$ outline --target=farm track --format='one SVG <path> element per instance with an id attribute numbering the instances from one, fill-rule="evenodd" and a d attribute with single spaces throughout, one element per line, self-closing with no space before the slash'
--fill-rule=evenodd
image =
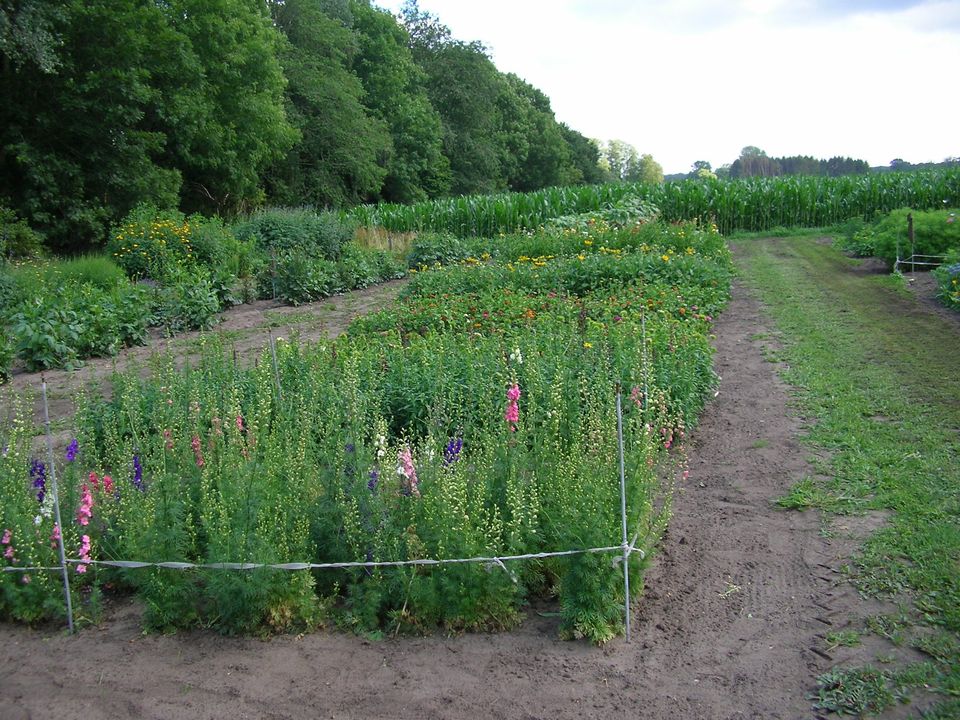
<path id="1" fill-rule="evenodd" d="M 690 475 L 678 489 L 670 528 L 646 577 L 646 590 L 635 613 L 633 642 L 617 640 L 602 648 L 556 640 L 556 619 L 532 612 L 519 630 L 503 634 L 369 640 L 333 632 L 259 639 L 221 637 L 199 631 L 170 636 L 142 635 L 138 607 L 127 603 L 111 608 L 105 625 L 68 637 L 57 629 L 41 631 L 0 624 L 0 718 L 174 718 L 544 718 L 816 718 L 807 697 L 818 674 L 846 657 L 825 650 L 822 636 L 871 611 L 838 573 L 861 536 L 883 518 L 842 519 L 826 537 L 819 514 L 779 511 L 772 502 L 811 470 L 799 440 L 804 421 L 791 413 L 789 390 L 777 375 L 776 336 L 753 294 L 737 284 L 731 304 L 716 325 L 716 369 L 723 379 L 718 396 L 710 403 L 689 445 Z"/>

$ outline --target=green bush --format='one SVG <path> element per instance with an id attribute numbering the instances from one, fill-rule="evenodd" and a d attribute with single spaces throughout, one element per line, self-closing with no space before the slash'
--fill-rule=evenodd
<path id="1" fill-rule="evenodd" d="M 318 212 L 308 209 L 273 208 L 258 213 L 234 226 L 235 235 L 242 240 L 253 239 L 260 252 L 278 257 L 292 252 L 312 257 L 336 261 L 340 256 L 342 249 L 353 236 L 354 226 L 331 212 Z"/>
<path id="2" fill-rule="evenodd" d="M 444 265 L 454 263 L 467 258 L 469 253 L 463 242 L 453 235 L 448 233 L 431 233 L 420 233 L 415 240 L 408 255 L 408 266 L 413 269 L 437 264 Z"/>
<path id="3" fill-rule="evenodd" d="M 946 306 L 956 310 L 960 310 L 960 250 L 956 249 L 948 253 L 944 264 L 932 272 L 938 283 L 938 297 Z"/>
<path id="4" fill-rule="evenodd" d="M 162 290 L 159 313 L 159 320 L 171 334 L 191 330 L 204 330 L 212 328 L 216 321 L 221 307 L 216 288 L 210 274 L 206 270 L 196 269 L 181 273 L 175 282 Z"/>
<path id="5" fill-rule="evenodd" d="M 10 378 L 12 365 L 15 355 L 15 350 L 11 335 L 0 324 L 0 383 L 6 382 Z"/>
<path id="6" fill-rule="evenodd" d="M 49 295 L 38 295 L 21 305 L 12 318 L 11 325 L 17 356 L 24 361 L 27 370 L 34 371 L 55 368 L 74 369 L 82 364 L 79 359 L 77 349 L 83 329 L 77 314 L 72 308 L 64 307 L 60 300 Z"/>
<path id="7" fill-rule="evenodd" d="M 903 208 L 890 213 L 876 223 L 874 243 L 876 256 L 884 260 L 892 268 L 897 258 L 898 246 L 900 259 L 911 256 L 911 249 L 908 237 L 908 214 L 913 213 L 915 243 L 913 251 L 919 255 L 945 255 L 950 249 L 960 249 L 960 222 L 955 211 L 915 211 L 908 208 Z"/>
<path id="8" fill-rule="evenodd" d="M 271 281 L 275 288 L 276 297 L 291 305 L 298 305 L 316 301 L 329 296 L 343 289 L 340 273 L 337 264 L 321 258 L 309 258 L 288 254 L 280 258 L 277 263 L 275 277 L 264 277 L 264 289 L 270 289 Z"/>
<path id="9" fill-rule="evenodd" d="M 338 265 L 338 270 L 341 287 L 348 290 L 365 288 L 377 282 L 379 278 L 376 267 L 371 254 L 352 243 L 348 243 L 343 250 Z"/>
<path id="10" fill-rule="evenodd" d="M 25 220 L 19 219 L 16 212 L 0 204 L 0 262 L 4 259 L 28 259 L 41 257 L 43 253 L 43 239 L 41 235 L 29 227 Z"/>
<path id="11" fill-rule="evenodd" d="M 191 226 L 183 214 L 176 211 L 161 211 L 151 205 L 141 204 L 131 211 L 120 226 L 113 231 L 107 245 L 107 251 L 132 279 L 150 279 L 162 284 L 173 283 L 184 268 L 196 265 L 196 259 L 193 251 Z"/>

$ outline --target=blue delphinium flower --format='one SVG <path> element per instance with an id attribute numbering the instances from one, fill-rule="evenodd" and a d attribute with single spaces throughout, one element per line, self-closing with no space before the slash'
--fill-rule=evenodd
<path id="1" fill-rule="evenodd" d="M 38 459 L 33 459 L 31 463 L 30 472 L 30 477 L 32 481 L 32 487 L 37 490 L 36 496 L 38 503 L 43 504 L 45 496 L 46 468 L 44 463 Z"/>
<path id="2" fill-rule="evenodd" d="M 65 457 L 67 462 L 72 462 L 75 460 L 78 453 L 78 439 L 74 438 L 67 448 Z"/>
<path id="3" fill-rule="evenodd" d="M 143 482 L 142 478 L 143 472 L 142 465 L 140 461 L 139 456 L 135 454 L 133 457 L 133 462 L 134 474 L 132 482 L 134 486 L 137 490 L 143 491 Z"/>
<path id="4" fill-rule="evenodd" d="M 376 469 L 372 469 L 369 474 L 369 479 L 367 485 L 369 490 L 372 492 L 376 489 L 379 477 L 379 473 Z"/>
<path id="5" fill-rule="evenodd" d="M 459 437 L 450 439 L 444 451 L 444 465 L 449 467 L 459 460 L 463 445 L 463 440 Z"/>

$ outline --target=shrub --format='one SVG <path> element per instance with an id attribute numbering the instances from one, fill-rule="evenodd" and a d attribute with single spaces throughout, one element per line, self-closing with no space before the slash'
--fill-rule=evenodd
<path id="1" fill-rule="evenodd" d="M 944 264 L 932 272 L 938 283 L 938 297 L 946 306 L 956 310 L 960 310 L 960 250 L 953 250 L 948 253 Z"/>
<path id="2" fill-rule="evenodd" d="M 182 270 L 196 263 L 192 243 L 192 232 L 190 224 L 182 214 L 176 211 L 160 211 L 152 205 L 138 205 L 113 232 L 107 246 L 107 251 L 132 279 L 150 279 L 163 284 L 174 282 Z"/>
<path id="3" fill-rule="evenodd" d="M 0 204 L 0 262 L 4 259 L 28 259 L 40 257 L 43 253 L 43 239 L 41 235 L 29 227 L 25 220 L 19 219 L 16 212 Z"/>
<path id="4" fill-rule="evenodd" d="M 15 349 L 13 344 L 11 335 L 4 329 L 0 325 L 0 383 L 6 382 L 10 378 L 12 365 L 15 355 Z"/>
<path id="5" fill-rule="evenodd" d="M 160 302 L 159 319 L 170 334 L 190 330 L 204 330 L 212 328 L 215 323 L 221 307 L 216 288 L 208 272 L 201 269 L 182 272 L 175 282 L 162 290 Z"/>
<path id="6" fill-rule="evenodd" d="M 908 237 L 908 214 L 912 213 L 914 224 L 914 252 L 919 255 L 943 255 L 952 249 L 960 249 L 960 224 L 954 211 L 934 211 L 924 212 L 904 208 L 891 212 L 875 225 L 875 255 L 886 261 L 892 269 L 898 254 L 902 258 L 910 257 L 911 251 L 910 243 Z"/>
<path id="7" fill-rule="evenodd" d="M 46 295 L 39 295 L 23 303 L 12 317 L 11 326 L 16 345 L 16 353 L 30 371 L 58 368 L 74 369 L 80 365 L 77 349 L 82 330 L 79 318 L 74 310 L 68 307 L 63 307 L 59 299 Z"/>
<path id="8" fill-rule="evenodd" d="M 253 239 L 261 252 L 278 256 L 293 252 L 316 258 L 338 260 L 342 249 L 352 237 L 354 228 L 352 224 L 339 218 L 336 214 L 328 212 L 318 212 L 308 209 L 273 208 L 259 212 L 234 227 L 235 235 L 242 240 Z"/>
<path id="9" fill-rule="evenodd" d="M 275 277 L 264 277 L 264 287 L 269 290 L 271 283 L 275 286 L 276 297 L 291 305 L 298 305 L 319 300 L 343 289 L 340 273 L 336 264 L 324 259 L 300 257 L 289 254 L 282 257 L 277 263 Z"/>
<path id="10" fill-rule="evenodd" d="M 377 282 L 378 276 L 371 254 L 352 243 L 348 243 L 343 250 L 338 265 L 338 270 L 340 281 L 340 286 L 345 289 L 361 289 Z"/>
<path id="11" fill-rule="evenodd" d="M 467 258 L 469 254 L 462 241 L 450 233 L 421 233 L 416 238 L 408 255 L 408 267 L 416 268 L 438 264 L 443 265 L 454 263 Z"/>

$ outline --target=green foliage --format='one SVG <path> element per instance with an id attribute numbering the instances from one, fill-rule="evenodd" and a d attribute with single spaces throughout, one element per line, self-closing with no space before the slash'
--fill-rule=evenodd
<path id="1" fill-rule="evenodd" d="M 114 230 L 106 250 L 132 279 L 149 279 L 162 284 L 174 281 L 182 270 L 195 264 L 196 260 L 193 253 L 191 223 L 178 211 L 159 211 L 155 206 L 139 205 L 127 215 L 123 223 Z"/>
<path id="2" fill-rule="evenodd" d="M 309 209 L 274 208 L 258 212 L 235 226 L 234 231 L 238 238 L 254 240 L 257 250 L 266 255 L 292 253 L 302 256 L 337 261 L 343 247 L 352 237 L 354 226 L 352 222 L 329 212 L 319 212 Z"/>
<path id="3" fill-rule="evenodd" d="M 16 353 L 12 337 L 8 331 L 0 325 L 0 384 L 10 379 L 12 366 Z"/>
<path id="4" fill-rule="evenodd" d="M 907 208 L 901 208 L 891 212 L 877 222 L 874 229 L 874 254 L 885 261 L 892 268 L 897 258 L 908 258 L 911 254 L 924 255 L 945 255 L 949 250 L 960 249 L 960 221 L 957 220 L 956 213 L 944 210 L 924 212 Z M 908 217 L 913 214 L 914 244 L 912 248 L 908 234 Z"/>
<path id="5" fill-rule="evenodd" d="M 277 259 L 275 274 L 272 280 L 276 298 L 294 306 L 319 300 L 341 290 L 341 279 L 336 263 L 326 259 L 292 254 L 286 254 Z"/>
<path id="6" fill-rule="evenodd" d="M 82 330 L 79 318 L 73 309 L 61 307 L 59 299 L 44 296 L 36 296 L 20 305 L 19 310 L 11 317 L 11 331 L 15 339 L 17 356 L 24 361 L 26 368 L 30 371 L 58 368 L 74 369 L 81 364 L 77 356 L 77 350 Z"/>
<path id="7" fill-rule="evenodd" d="M 281 341 L 251 369 L 238 368 L 216 340 L 206 341 L 198 367 L 179 369 L 171 356 L 159 361 L 147 381 L 137 371 L 116 378 L 111 400 L 85 398 L 78 411 L 76 431 L 83 458 L 63 489 L 74 494 L 90 467 L 111 472 L 111 493 L 99 492 L 87 530 L 94 556 L 203 563 L 290 563 L 313 559 L 348 562 L 497 556 L 616 545 L 621 533 L 617 476 L 615 387 L 628 388 L 624 416 L 628 514 L 639 546 L 649 553 L 669 514 L 669 492 L 656 472 L 668 461 L 666 446 L 681 444 L 713 382 L 708 320 L 688 298 L 711 295 L 719 308 L 724 290 L 713 285 L 731 271 L 716 232 L 690 226 L 652 230 L 595 227 L 586 238 L 576 229 L 508 241 L 506 254 L 553 244 L 559 254 L 552 260 L 478 261 L 418 275 L 417 287 L 394 308 L 359 319 L 334 342 L 313 346 Z M 207 626 L 229 633 L 307 628 L 329 617 L 358 631 L 488 630 L 514 626 L 525 601 L 556 596 L 564 613 L 564 634 L 603 643 L 618 633 L 622 622 L 622 573 L 604 554 L 486 568 L 483 564 L 309 571 L 127 570 L 90 569 L 96 582 L 122 583 L 143 598 L 148 628 Z M 650 262 L 645 279 L 618 278 L 615 294 L 601 281 L 584 280 L 582 295 L 567 294 L 535 282 L 551 265 L 584 264 L 581 276 L 607 277 L 633 254 Z M 338 266 L 329 260 L 296 258 L 300 267 L 324 267 L 331 276 L 363 276 L 380 264 L 371 253 L 347 247 Z M 717 266 L 709 276 L 676 271 L 676 245 L 707 270 L 709 256 Z M 0 510 L 19 523 L 30 510 L 21 485 L 17 504 Z M 589 252 L 595 264 L 578 259 L 577 250 Z"/>
<path id="8" fill-rule="evenodd" d="M 424 266 L 429 267 L 435 264 L 445 265 L 465 259 L 469 254 L 461 241 L 453 235 L 448 233 L 420 233 L 415 239 L 407 257 L 408 267 L 417 268 Z"/>
<path id="9" fill-rule="evenodd" d="M 115 355 L 121 348 L 145 343 L 152 314 L 145 290 L 122 282 L 108 289 L 88 282 L 65 284 L 55 294 L 48 288 L 41 294 L 30 296 L 18 305 L 10 320 L 10 330 L 17 354 L 30 371 L 54 368 L 75 368 L 86 358 Z"/>
<path id="10" fill-rule="evenodd" d="M 126 281 L 127 276 L 124 270 L 104 254 L 88 254 L 81 256 L 64 260 L 50 261 L 42 266 L 45 285 L 53 288 L 71 284 L 88 284 L 103 290 L 109 290 Z"/>
<path id="11" fill-rule="evenodd" d="M 521 230 L 533 230 L 557 217 L 609 208 L 630 199 L 659 209 L 661 219 L 671 222 L 699 219 L 703 224 L 715 223 L 724 235 L 735 231 L 764 231 L 778 227 L 826 227 L 854 217 L 868 218 L 907 205 L 919 208 L 941 208 L 945 198 L 955 205 L 960 204 L 960 168 L 914 173 L 893 173 L 852 177 L 801 177 L 757 178 L 733 181 L 701 179 L 660 184 L 622 183 L 597 186 L 553 188 L 527 193 L 485 195 L 439 200 L 413 205 L 384 204 L 354 208 L 348 215 L 360 224 L 381 227 L 396 232 L 427 230 L 452 232 L 460 236 L 491 236 Z"/>
<path id="12" fill-rule="evenodd" d="M 175 281 L 161 291 L 159 313 L 158 319 L 171 334 L 189 330 L 208 330 L 217 322 L 217 315 L 221 309 L 221 300 L 218 294 L 218 290 L 210 273 L 204 270 L 183 271 Z"/>
<path id="13" fill-rule="evenodd" d="M 947 253 L 944 264 L 932 272 L 938 283 L 938 296 L 943 304 L 956 310 L 960 310 L 960 249 L 954 249 Z"/>
<path id="14" fill-rule="evenodd" d="M 0 205 L 0 263 L 9 260 L 17 260 L 38 258 L 43 254 L 42 237 L 30 227 L 25 220 L 18 218 L 17 213 L 5 206 Z"/>
<path id="15" fill-rule="evenodd" d="M 887 685 L 887 680 L 884 673 L 870 667 L 853 669 L 836 669 L 822 675 L 818 679 L 819 686 L 817 695 L 811 697 L 817 701 L 813 706 L 817 709 L 847 715 L 862 716 L 866 714 L 877 714 L 895 704 L 896 697 Z"/>

